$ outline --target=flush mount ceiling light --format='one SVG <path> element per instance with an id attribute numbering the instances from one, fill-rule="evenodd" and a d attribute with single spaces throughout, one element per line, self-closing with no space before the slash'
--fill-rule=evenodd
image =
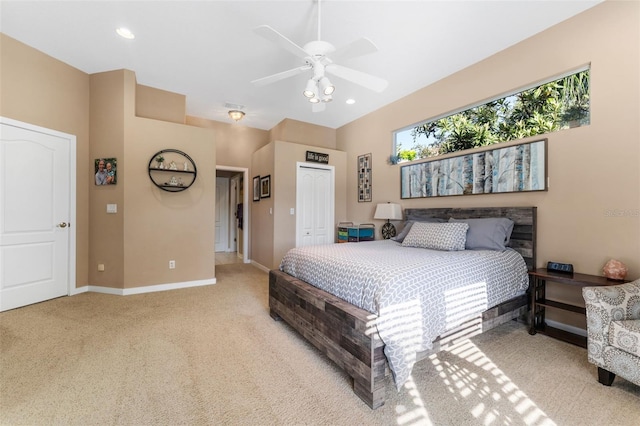
<path id="1" fill-rule="evenodd" d="M 129 39 L 135 39 L 135 35 L 127 28 L 123 27 L 119 27 L 121 28 L 116 29 L 117 34 L 124 38 Z"/>
<path id="2" fill-rule="evenodd" d="M 229 117 L 237 122 L 241 120 L 245 115 L 246 114 L 242 111 L 238 110 L 230 110 L 228 113 Z"/>

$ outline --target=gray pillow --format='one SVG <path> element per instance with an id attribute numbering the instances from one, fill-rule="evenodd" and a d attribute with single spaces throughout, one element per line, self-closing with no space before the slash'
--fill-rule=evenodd
<path id="1" fill-rule="evenodd" d="M 409 232 L 412 225 L 417 221 L 411 220 L 406 222 L 405 222 L 404 226 L 400 232 L 396 236 L 391 238 L 391 240 L 396 241 L 402 243 L 404 239 Z M 445 221 L 439 218 L 423 218 L 416 222 L 435 223 L 441 223 Z"/>
<path id="2" fill-rule="evenodd" d="M 468 228 L 468 224 L 464 223 L 433 223 L 416 222 L 412 226 L 408 234 L 401 245 L 407 247 L 412 247 L 423 248 L 446 251 L 456 251 L 465 249 L 465 241 Z"/>
<path id="3" fill-rule="evenodd" d="M 505 250 L 509 242 L 514 225 L 513 221 L 507 218 L 484 218 L 460 219 L 450 218 L 448 222 L 467 223 L 469 227 L 466 238 L 465 248 L 469 250 L 495 250 L 500 251 Z"/>

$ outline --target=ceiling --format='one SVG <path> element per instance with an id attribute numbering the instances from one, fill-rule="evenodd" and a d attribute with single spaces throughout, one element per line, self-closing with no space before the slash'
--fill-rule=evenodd
<path id="1" fill-rule="evenodd" d="M 31 1 L 2 1 L 0 5 L 0 30 L 5 34 L 89 74 L 125 68 L 134 71 L 140 84 L 186 95 L 187 114 L 229 123 L 227 104 L 240 105 L 247 116 L 236 125 L 268 130 L 286 118 L 337 128 L 485 58 L 597 4 L 603 0 L 536 0 L 360 1 L 326 0 L 321 2 L 321 37 L 338 48 L 364 36 L 374 42 L 378 51 L 339 64 L 388 80 L 389 85 L 381 94 L 329 75 L 336 88 L 332 101 L 323 112 L 312 112 L 311 104 L 301 95 L 311 71 L 261 87 L 251 84 L 253 80 L 303 65 L 304 61 L 253 32 L 254 27 L 267 24 L 300 46 L 318 38 L 318 4 L 316 0 L 260 1 Z M 114 31 L 124 25 L 137 36 L 134 40 L 123 39 Z M 347 98 L 355 99 L 355 105 L 346 105 Z"/>

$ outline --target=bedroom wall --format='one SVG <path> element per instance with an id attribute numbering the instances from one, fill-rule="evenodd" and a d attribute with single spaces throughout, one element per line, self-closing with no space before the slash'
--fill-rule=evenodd
<path id="1" fill-rule="evenodd" d="M 92 154 L 118 158 L 118 185 L 106 187 L 94 187 L 90 189 L 91 230 L 90 285 L 124 289 L 168 283 L 183 283 L 213 279 L 215 275 L 214 243 L 215 171 L 215 138 L 212 130 L 165 121 L 136 117 L 136 79 L 132 71 L 120 70 L 91 75 L 91 130 Z M 155 152 L 168 148 L 178 149 L 190 155 L 198 167 L 198 175 L 194 184 L 185 191 L 174 193 L 161 190 L 152 183 L 148 175 L 148 164 Z M 118 203 L 118 214 L 106 214 L 106 203 Z M 171 271 L 168 267 L 169 260 L 176 260 L 176 268 Z M 105 272 L 97 272 L 97 262 L 105 265 Z M 167 111 L 174 111 L 175 104 L 169 101 Z"/>
<path id="2" fill-rule="evenodd" d="M 284 119 L 270 130 L 270 141 L 287 141 L 293 143 L 297 143 L 332 149 L 336 149 L 336 130 L 326 127 L 307 123 L 291 119 Z"/>
<path id="3" fill-rule="evenodd" d="M 325 153 L 329 155 L 329 165 L 335 167 L 335 194 L 334 217 L 335 223 L 346 220 L 346 152 L 320 147 L 280 141 L 275 141 L 275 176 L 272 176 L 272 197 L 274 197 L 274 248 L 273 259 L 269 267 L 277 268 L 286 252 L 296 246 L 296 215 L 290 215 L 290 208 L 296 208 L 297 198 L 296 188 L 297 180 L 297 162 L 305 162 L 306 150 Z"/>
<path id="4" fill-rule="evenodd" d="M 538 207 L 538 266 L 543 267 L 550 260 L 573 263 L 576 271 L 601 276 L 601 268 L 612 257 L 629 265 L 629 278 L 640 278 L 640 129 L 638 125 L 640 108 L 640 3 L 607 1 L 581 14 L 425 88 L 337 130 L 337 149 L 347 151 L 347 211 L 349 221 L 371 221 L 375 204 L 388 201 L 398 202 L 404 207 L 425 207 L 518 206 L 533 205 Z M 591 63 L 591 125 L 547 134 L 549 189 L 546 193 L 496 194 L 400 200 L 400 167 L 387 164 L 391 149 L 392 131 L 409 125 L 557 75 Z M 373 167 L 373 203 L 358 203 L 356 191 L 356 156 L 372 151 Z"/>
<path id="5" fill-rule="evenodd" d="M 89 75 L 1 33 L 0 34 L 0 115 L 5 117 L 71 134 L 76 136 L 77 181 L 76 186 L 76 223 L 71 226 L 76 226 L 76 287 L 86 286 L 88 282 L 89 232 L 89 189 L 93 173 L 89 159 L 89 122 L 90 84 Z"/>

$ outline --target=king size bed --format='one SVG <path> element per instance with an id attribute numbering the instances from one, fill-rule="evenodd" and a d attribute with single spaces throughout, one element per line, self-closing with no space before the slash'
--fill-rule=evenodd
<path id="1" fill-rule="evenodd" d="M 272 318 L 285 321 L 353 378 L 355 393 L 373 409 L 384 404 L 387 377 L 391 375 L 398 389 L 407 381 L 414 363 L 450 345 L 516 318 L 525 316 L 528 310 L 527 290 L 529 283 L 527 271 L 535 267 L 536 207 L 508 207 L 459 209 L 455 208 L 405 209 L 405 228 L 396 239 L 295 248 L 286 253 L 278 270 L 271 270 L 269 280 L 269 305 Z"/>

